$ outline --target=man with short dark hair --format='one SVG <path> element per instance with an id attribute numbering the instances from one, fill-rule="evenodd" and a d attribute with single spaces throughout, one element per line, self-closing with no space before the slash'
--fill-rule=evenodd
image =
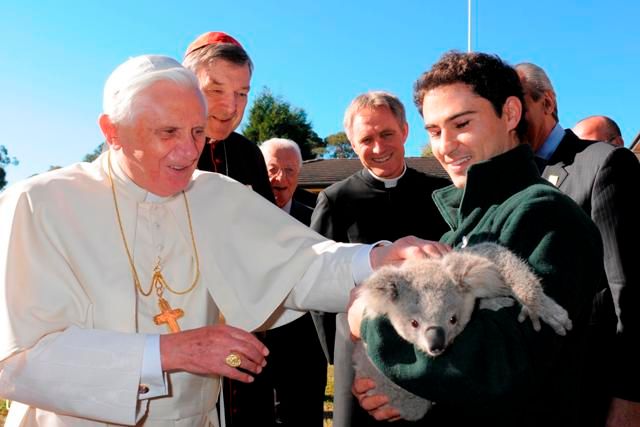
<path id="1" fill-rule="evenodd" d="M 598 115 L 594 116 L 590 116 L 578 122 L 572 129 L 575 134 L 580 138 L 584 140 L 599 141 L 607 142 L 617 146 L 624 147 L 624 141 L 622 137 L 620 128 L 614 120 L 606 116 Z"/>
<path id="2" fill-rule="evenodd" d="M 450 229 L 440 241 L 457 248 L 488 241 L 502 245 L 524 260 L 541 280 L 545 293 L 566 309 L 574 326 L 566 336 L 559 336 L 547 324 L 536 332 L 530 321 L 518 322 L 520 307 L 508 307 L 495 311 L 476 308 L 464 330 L 441 356 L 430 357 L 399 337 L 384 316 L 361 321 L 362 307 L 356 301 L 348 315 L 352 333 L 365 339 L 369 355 L 382 372 L 402 387 L 435 403 L 422 421 L 428 427 L 475 425 L 490 426 L 581 426 L 581 412 L 587 413 L 580 400 L 583 377 L 604 367 L 588 365 L 586 355 L 600 344 L 590 341 L 590 320 L 592 303 L 595 293 L 606 286 L 598 231 L 592 222 L 575 203 L 540 177 L 530 147 L 521 142 L 526 136 L 522 88 L 515 70 L 496 56 L 480 53 L 448 52 L 420 77 L 415 85 L 414 100 L 423 118 L 434 155 L 452 179 L 454 185 L 434 191 L 433 198 Z M 386 397 L 366 394 L 373 385 L 370 379 L 356 379 L 353 390 L 366 410 L 379 420 L 398 417 L 397 409 L 386 406 Z M 465 276 L 451 275 L 452 286 L 464 286 Z"/>
<path id="3" fill-rule="evenodd" d="M 393 240 L 399 236 L 410 234 L 423 238 L 437 240 L 447 229 L 445 222 L 441 219 L 431 197 L 432 191 L 450 184 L 447 180 L 422 173 L 406 166 L 404 146 L 409 132 L 404 106 L 396 96 L 384 91 L 371 91 L 358 96 L 351 103 L 344 114 L 344 128 L 351 145 L 363 165 L 363 169 L 324 190 L 319 195 L 312 219 L 311 227 L 326 237 L 342 242 L 358 243 L 372 243 L 382 239 Z M 329 355 L 334 357 L 334 427 L 359 427 L 379 424 L 359 407 L 352 395 L 351 390 L 354 374 L 352 363 L 353 344 L 350 339 L 345 315 L 339 314 L 334 322 L 334 316 L 326 316 L 324 323 L 324 333 L 328 341 L 327 346 L 330 350 L 335 328 L 335 350 Z"/>
<path id="4" fill-rule="evenodd" d="M 541 163 L 546 165 L 540 170 L 545 178 L 578 203 L 597 225 L 604 244 L 604 258 L 606 273 L 618 320 L 616 341 L 606 355 L 594 355 L 593 363 L 602 364 L 609 360 L 614 369 L 609 378 L 599 378 L 596 387 L 600 392 L 613 397 L 608 417 L 608 426 L 640 425 L 640 355 L 636 341 L 640 332 L 640 265 L 635 261 L 637 243 L 640 239 L 640 229 L 636 224 L 639 211 L 635 202 L 637 195 L 637 184 L 640 180 L 640 164 L 632 152 L 622 147 L 600 142 L 581 140 L 570 130 L 564 130 L 560 125 L 555 91 L 545 71 L 535 64 L 525 63 L 515 66 L 524 88 L 527 111 L 526 119 L 530 130 L 528 141 Z M 603 316 L 595 317 L 594 322 L 604 322 Z M 606 408 L 601 412 L 606 415 Z"/>

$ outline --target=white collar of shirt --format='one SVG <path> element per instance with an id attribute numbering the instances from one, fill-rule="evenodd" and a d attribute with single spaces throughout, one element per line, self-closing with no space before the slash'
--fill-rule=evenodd
<path id="1" fill-rule="evenodd" d="M 536 153 L 536 156 L 548 161 L 556 150 L 560 142 L 565 134 L 564 130 L 558 122 L 543 144 Z"/>
<path id="2" fill-rule="evenodd" d="M 290 199 L 281 209 L 287 213 L 290 214 L 291 210 L 292 204 L 293 199 Z"/>
<path id="3" fill-rule="evenodd" d="M 403 177 L 405 173 L 407 168 L 405 162 L 402 173 L 397 177 L 393 178 L 385 178 L 379 177 L 372 172 L 371 170 L 367 169 L 367 170 L 373 178 L 379 181 L 384 183 L 386 189 L 387 188 L 392 188 L 396 187 L 399 180 Z"/>
<path id="4" fill-rule="evenodd" d="M 139 186 L 128 176 L 114 156 L 112 156 L 111 161 L 112 174 L 117 193 L 123 193 L 131 197 L 139 203 L 162 203 L 168 201 L 177 195 L 164 197 L 154 194 Z M 103 153 L 101 156 L 102 165 L 107 175 L 108 173 L 108 153 Z"/>

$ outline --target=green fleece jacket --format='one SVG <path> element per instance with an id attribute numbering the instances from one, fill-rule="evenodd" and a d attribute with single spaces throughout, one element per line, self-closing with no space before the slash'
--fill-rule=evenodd
<path id="1" fill-rule="evenodd" d="M 433 197 L 443 217 L 451 228 L 440 240 L 458 248 L 466 235 L 470 245 L 484 241 L 498 242 L 523 258 L 541 278 L 545 292 L 568 311 L 574 327 L 564 338 L 543 323 L 540 333 L 534 330 L 530 321 L 517 322 L 519 307 L 506 308 L 498 311 L 476 310 L 465 329 L 442 355 L 432 358 L 398 336 L 386 317 L 363 321 L 361 333 L 373 361 L 392 380 L 406 389 L 437 403 L 424 419 L 424 424 L 432 427 L 442 425 L 577 426 L 584 409 L 579 406 L 585 382 L 586 354 L 598 350 L 589 346 L 589 322 L 594 295 L 606 285 L 600 237 L 594 224 L 574 202 L 540 177 L 528 146 L 519 146 L 508 152 L 472 166 L 468 171 L 466 188 L 460 189 L 451 186 L 435 191 Z"/>

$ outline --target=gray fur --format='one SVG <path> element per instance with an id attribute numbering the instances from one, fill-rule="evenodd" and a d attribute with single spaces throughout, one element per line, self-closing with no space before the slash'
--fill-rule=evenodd
<path id="1" fill-rule="evenodd" d="M 354 347 L 353 356 L 354 366 L 357 376 L 373 379 L 376 384 L 376 389 L 370 391 L 368 394 L 383 394 L 390 398 L 390 404 L 400 410 L 403 418 L 410 421 L 415 421 L 423 418 L 432 405 L 430 401 L 422 398 L 407 391 L 389 380 L 371 361 L 366 352 L 366 345 L 359 341 Z M 396 406 L 400 401 L 402 406 Z"/>
<path id="2" fill-rule="evenodd" d="M 383 315 L 388 317 L 398 334 L 432 357 L 440 356 L 460 333 L 469 321 L 475 305 L 476 298 L 481 298 L 479 309 L 497 310 L 513 304 L 513 297 L 522 307 L 518 318 L 521 322 L 529 317 L 535 330 L 541 330 L 540 319 L 548 324 L 558 335 L 565 335 L 572 325 L 567 312 L 544 293 L 539 279 L 524 261 L 502 246 L 487 242 L 449 253 L 438 259 L 429 259 L 405 262 L 401 267 L 384 267 L 375 272 L 363 286 L 360 296 L 364 300 L 366 309 L 364 316 L 371 318 Z M 405 419 L 414 420 L 421 418 L 430 406 L 429 401 L 419 398 L 422 402 L 401 396 L 397 391 L 398 387 L 380 373 L 375 379 L 377 387 L 373 394 L 387 394 L 391 399 L 390 405 L 398 409 Z M 357 376 L 367 376 L 358 369 L 371 363 L 364 349 L 365 344 L 359 341 L 354 352 L 354 360 Z M 419 411 L 424 411 L 419 418 L 414 418 Z"/>

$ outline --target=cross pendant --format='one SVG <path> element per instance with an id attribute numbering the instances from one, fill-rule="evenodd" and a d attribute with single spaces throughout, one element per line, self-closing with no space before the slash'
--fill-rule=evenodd
<path id="1" fill-rule="evenodd" d="M 160 325 L 166 323 L 171 332 L 180 332 L 180 328 L 177 319 L 184 315 L 183 309 L 172 309 L 167 301 L 163 298 L 159 297 L 158 303 L 161 311 L 158 315 L 154 316 L 154 321 L 156 325 Z"/>

